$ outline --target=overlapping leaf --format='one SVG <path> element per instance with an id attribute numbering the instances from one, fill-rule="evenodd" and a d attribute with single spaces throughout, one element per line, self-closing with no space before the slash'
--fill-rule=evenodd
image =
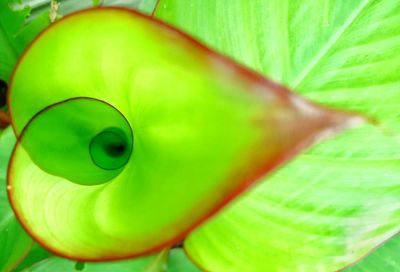
<path id="1" fill-rule="evenodd" d="M 400 231 L 400 169 L 399 156 L 400 50 L 400 2 L 388 0 L 326 1 L 303 0 L 299 1 L 279 0 L 261 1 L 233 0 L 227 5 L 226 1 L 202 0 L 161 0 L 156 15 L 204 41 L 209 45 L 318 102 L 331 106 L 361 112 L 379 121 L 379 127 L 365 126 L 314 148 L 288 165 L 190 236 L 185 245 L 187 250 L 196 261 L 211 271 L 333 271 L 344 267 L 356 261 L 384 241 Z"/>

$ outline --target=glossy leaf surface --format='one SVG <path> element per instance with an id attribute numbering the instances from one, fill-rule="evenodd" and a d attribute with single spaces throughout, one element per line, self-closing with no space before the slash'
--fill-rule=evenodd
<path id="1" fill-rule="evenodd" d="M 0 132 L 0 271 L 5 272 L 9 271 L 17 265 L 29 251 L 33 243 L 30 237 L 25 232 L 19 224 L 9 204 L 6 189 L 6 175 L 8 162 L 15 142 L 15 137 L 10 127 L 3 132 Z"/>
<path id="2" fill-rule="evenodd" d="M 84 185 L 95 185 L 104 183 L 120 174 L 132 154 L 133 138 L 131 127 L 123 115 L 115 108 L 99 100 L 82 98 L 64 101 L 46 108 L 33 118 L 24 130 L 20 141 L 24 148 L 30 155 L 35 164 L 49 174 L 63 177 L 73 182 Z"/>
<path id="3" fill-rule="evenodd" d="M 191 235 L 185 245 L 192 258 L 209 271 L 335 271 L 353 263 L 387 239 L 400 231 L 400 172 L 399 153 L 400 53 L 400 2 L 388 0 L 326 1 L 303 0 L 299 1 L 281 0 L 261 1 L 233 0 L 228 2 L 216 0 L 161 0 L 155 15 L 195 36 L 209 45 L 315 101 L 334 107 L 361 112 L 379 121 L 380 128 L 367 125 L 342 135 L 334 140 L 319 145 L 295 160 L 240 199 L 212 221 Z"/>
<path id="4" fill-rule="evenodd" d="M 263 175 L 277 166 L 320 137 L 359 122 L 361 118 L 328 110 L 312 105 L 277 85 L 212 52 L 185 35 L 150 18 L 132 11 L 114 8 L 90 10 L 66 17 L 53 25 L 33 44 L 23 57 L 15 71 L 10 90 L 10 108 L 14 128 L 21 138 L 14 153 L 9 175 L 10 195 L 13 206 L 24 225 L 39 242 L 59 254 L 76 259 L 103 260 L 122 258 L 145 254 L 174 243 Z M 61 171 L 48 173 L 48 167 L 59 156 L 53 144 L 59 139 L 66 156 L 80 152 L 81 140 L 94 139 L 93 130 L 104 121 L 104 127 L 123 129 L 117 120 L 112 126 L 102 114 L 95 117 L 90 111 L 93 107 L 67 111 L 72 99 L 97 99 L 96 103 L 104 104 L 116 109 L 128 122 L 133 133 L 133 150 L 128 163 L 119 169 L 120 173 L 106 182 L 102 179 L 90 186 L 67 176 L 70 163 L 60 163 Z M 77 123 L 66 143 L 63 136 L 54 131 L 61 126 L 67 136 L 68 125 Z M 50 156 L 40 161 L 44 140 L 48 142 Z M 37 128 L 30 139 L 29 129 Z M 111 143 L 106 140 L 102 146 L 106 149 Z M 87 144 L 87 155 L 93 151 Z"/>

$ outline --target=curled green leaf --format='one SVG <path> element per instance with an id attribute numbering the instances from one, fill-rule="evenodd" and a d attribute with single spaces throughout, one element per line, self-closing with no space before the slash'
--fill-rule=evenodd
<path id="1" fill-rule="evenodd" d="M 169 246 L 183 239 L 187 234 L 267 173 L 274 169 L 320 138 L 359 123 L 362 119 L 352 114 L 338 112 L 311 104 L 280 86 L 212 51 L 186 35 L 150 17 L 121 8 L 97 8 L 67 16 L 54 24 L 39 37 L 25 53 L 15 71 L 11 83 L 9 104 L 13 126 L 20 139 L 14 151 L 8 177 L 10 198 L 19 219 L 32 236 L 44 246 L 57 254 L 80 260 L 111 260 L 147 254 Z"/>
<path id="2" fill-rule="evenodd" d="M 65 178 L 73 182 L 86 185 L 94 185 L 106 182 L 119 174 L 130 158 L 133 144 L 133 136 L 130 125 L 123 115 L 115 108 L 104 102 L 89 98 L 73 98 L 50 106 L 41 111 L 32 118 L 21 134 L 20 141 L 23 147 L 29 154 L 34 163 L 47 173 Z"/>

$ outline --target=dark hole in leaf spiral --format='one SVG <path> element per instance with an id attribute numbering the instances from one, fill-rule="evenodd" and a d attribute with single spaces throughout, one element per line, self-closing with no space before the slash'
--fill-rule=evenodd
<path id="1" fill-rule="evenodd" d="M 128 162 L 130 155 L 131 151 L 128 146 L 129 145 L 128 140 L 125 134 L 121 129 L 115 127 L 111 127 L 104 130 L 95 136 L 91 141 L 89 149 L 91 157 L 94 163 L 101 168 L 107 170 L 113 170 L 118 169 L 122 167 Z"/>
<path id="2" fill-rule="evenodd" d="M 112 145 L 106 146 L 106 151 L 109 156 L 114 157 L 119 157 L 123 155 L 125 151 L 126 147 L 126 146 L 122 144 L 118 144 L 116 145 Z"/>

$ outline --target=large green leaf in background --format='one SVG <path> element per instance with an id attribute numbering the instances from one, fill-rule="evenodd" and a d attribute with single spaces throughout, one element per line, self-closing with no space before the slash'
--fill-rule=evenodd
<path id="1" fill-rule="evenodd" d="M 378 120 L 381 127 L 365 126 L 316 147 L 293 161 L 195 232 L 186 240 L 185 247 L 195 261 L 211 271 L 333 271 L 351 264 L 400 231 L 400 155 L 399 151 L 400 57 L 400 2 L 389 0 L 324 0 L 268 0 L 232 0 L 228 2 L 221 0 L 161 0 L 155 15 L 192 34 L 218 50 L 278 81 L 283 83 L 317 102 L 344 109 L 361 112 Z"/>
<path id="2" fill-rule="evenodd" d="M 7 128 L 4 132 L 0 134 L 0 271 L 3 272 L 8 271 L 16 265 L 28 252 L 32 246 L 33 242 L 21 227 L 16 219 L 8 201 L 6 189 L 6 176 L 8 161 L 15 143 L 15 137 L 11 128 Z"/>

